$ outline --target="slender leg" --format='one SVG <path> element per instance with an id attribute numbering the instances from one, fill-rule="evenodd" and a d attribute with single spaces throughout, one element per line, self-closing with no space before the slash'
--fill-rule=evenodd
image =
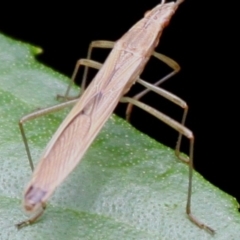
<path id="1" fill-rule="evenodd" d="M 88 59 L 79 59 L 76 64 L 72 75 L 71 78 L 70 82 L 66 91 L 64 95 L 57 95 L 58 100 L 59 99 L 63 99 L 64 101 L 74 99 L 79 98 L 85 88 L 86 79 L 88 71 L 88 68 L 91 67 L 96 69 L 100 69 L 102 65 L 101 63 Z M 85 67 L 81 90 L 79 95 L 75 97 L 69 97 L 69 93 L 72 86 L 75 80 L 77 74 L 81 65 L 82 65 Z"/>
<path id="2" fill-rule="evenodd" d="M 173 69 L 173 71 L 158 81 L 153 85 L 143 81 L 143 80 L 139 79 L 136 81 L 146 87 L 146 89 L 133 97 L 134 99 L 138 100 L 146 94 L 151 90 L 155 92 L 169 100 L 178 105 L 184 109 L 184 111 L 181 123 L 184 126 L 188 110 L 188 107 L 185 101 L 184 101 L 175 95 L 162 89 L 156 90 L 158 86 L 173 76 L 180 71 L 180 67 L 177 62 L 170 58 L 160 53 L 154 52 L 152 55 Z M 94 48 L 108 48 L 110 49 L 114 47 L 115 42 L 111 41 L 100 40 L 98 41 L 92 41 L 89 46 L 87 55 L 87 59 L 91 61 L 92 52 Z M 69 92 L 79 70 L 80 65 L 82 65 L 82 59 L 77 61 L 71 80 L 71 81 L 65 94 L 64 99 L 68 99 Z M 176 146 L 175 151 L 176 156 L 184 162 L 188 162 L 188 158 L 184 157 L 180 154 L 180 148 L 182 139 L 182 135 L 180 132 L 179 134 Z M 82 94 L 86 86 L 86 82 L 89 66 L 85 65 L 80 93 L 78 97 Z M 126 119 L 129 121 L 133 106 L 130 102 L 127 107 L 126 114 Z M 100 69 L 101 67 L 100 62 L 95 68 Z"/>
<path id="3" fill-rule="evenodd" d="M 91 55 L 92 55 L 93 48 L 107 48 L 112 49 L 114 46 L 115 42 L 111 41 L 101 40 L 97 40 L 99 41 L 92 41 L 89 46 L 87 55 L 87 59 L 91 59 Z M 81 86 L 81 92 L 80 94 L 85 90 L 86 86 L 86 81 L 89 67 L 88 69 L 87 65 L 84 70 L 82 83 Z"/>
<path id="4" fill-rule="evenodd" d="M 178 72 L 179 72 L 180 68 L 180 67 L 177 62 L 176 62 L 170 58 L 162 54 L 155 52 L 152 55 L 169 66 L 175 70 L 154 84 L 155 86 L 159 85 L 170 78 Z M 94 48 L 98 48 L 111 49 L 114 47 L 115 42 L 111 41 L 102 40 L 98 40 L 96 41 L 92 41 L 89 46 L 87 54 L 87 58 L 84 60 L 91 60 L 92 53 Z M 70 82 L 64 97 L 60 96 L 57 97 L 59 98 L 63 98 L 64 100 L 69 99 L 73 99 L 69 97 L 69 92 L 74 82 L 79 69 L 79 67 L 81 64 L 81 59 L 77 61 L 74 71 L 71 78 L 71 82 Z M 80 97 L 81 93 L 82 94 L 86 87 L 86 81 L 88 73 L 89 67 L 85 65 L 82 82 L 81 85 L 81 89 L 79 94 L 76 98 Z M 147 89 L 135 96 L 137 100 L 150 91 L 150 90 Z M 132 110 L 132 106 L 133 105 L 129 104 L 127 109 L 126 114 L 130 119 L 130 115 Z M 101 68 L 100 64 L 98 68 L 96 66 L 96 70 Z"/>
<path id="5" fill-rule="evenodd" d="M 27 220 L 25 220 L 17 224 L 16 225 L 17 228 L 20 229 L 35 222 L 41 217 L 44 212 L 45 208 L 46 210 L 46 205 L 43 205 L 42 207 L 37 213 Z"/>
<path id="6" fill-rule="evenodd" d="M 180 71 L 180 67 L 179 64 L 172 59 L 160 53 L 154 52 L 153 52 L 152 56 L 156 57 L 159 60 L 165 63 L 170 67 L 174 69 L 175 70 L 154 84 L 155 86 L 159 85 L 170 78 L 178 72 Z M 101 40 L 97 40 L 99 41 L 92 41 L 89 46 L 87 55 L 87 59 L 91 59 L 93 49 L 96 48 L 103 48 L 110 49 L 114 47 L 115 42 L 111 41 Z M 88 67 L 86 66 L 84 70 L 83 79 L 81 88 L 84 90 L 85 88 L 87 75 L 88 73 Z M 141 97 L 150 91 L 147 88 L 143 93 L 139 93 L 143 95 Z"/>
<path id="7" fill-rule="evenodd" d="M 22 136 L 25 147 L 29 161 L 30 166 L 32 171 L 34 170 L 34 167 L 30 151 L 25 132 L 23 125 L 26 122 L 48 114 L 51 113 L 58 111 L 68 106 L 72 105 L 78 101 L 77 99 L 66 102 L 50 107 L 39 110 L 29 114 L 20 119 L 19 124 L 20 131 Z"/>
<path id="8" fill-rule="evenodd" d="M 97 69 L 100 69 L 102 65 L 102 64 L 99 63 L 90 59 L 92 54 L 93 48 L 113 48 L 114 44 L 114 42 L 110 41 L 98 40 L 100 41 L 92 41 L 89 46 L 88 50 L 87 57 L 86 59 L 82 59 L 78 60 L 75 66 L 75 68 L 71 77 L 71 80 L 69 84 L 65 94 L 63 96 L 61 95 L 57 95 L 58 100 L 59 99 L 63 99 L 65 101 L 70 99 L 74 99 L 79 98 L 84 91 L 86 87 L 86 81 L 89 68 L 90 67 Z M 80 93 L 75 97 L 69 97 L 69 93 L 72 86 L 76 78 L 77 74 L 79 70 L 80 65 L 84 65 L 85 66 L 84 69 L 83 77 L 81 85 Z M 90 64 L 87 64 L 83 63 L 83 61 L 87 62 L 88 61 L 90 63 L 92 60 L 92 63 Z M 90 65 L 93 64 L 95 66 L 92 66 Z"/>
<path id="9" fill-rule="evenodd" d="M 188 111 L 188 107 L 185 101 L 182 100 L 182 99 L 175 95 L 159 87 L 154 84 L 151 84 L 147 82 L 142 80 L 143 79 L 139 79 L 136 81 L 145 87 L 146 87 L 149 92 L 150 90 L 167 99 L 172 102 L 183 108 L 184 111 L 183 114 L 181 122 L 181 125 L 185 126 L 185 122 Z M 184 162 L 188 164 L 189 160 L 187 157 L 180 155 L 180 149 L 182 138 L 182 134 L 180 131 L 179 134 L 175 150 L 175 153 L 178 158 Z M 127 105 L 130 106 L 134 106 L 131 103 Z M 139 99 L 135 97 L 134 97 L 133 98 L 137 100 Z"/>
<path id="10" fill-rule="evenodd" d="M 27 154 L 30 166 L 32 171 L 34 170 L 34 167 L 31 155 L 30 150 L 27 139 L 24 129 L 23 124 L 28 121 L 32 120 L 41 116 L 47 115 L 47 114 L 58 111 L 68 106 L 72 105 L 78 101 L 78 99 L 74 99 L 76 100 L 73 100 L 66 102 L 50 107 L 43 109 L 37 111 L 27 115 L 22 118 L 19 122 L 20 131 L 23 139 L 24 144 Z M 20 229 L 23 227 L 33 223 L 41 217 L 46 207 L 46 205 L 43 205 L 41 209 L 34 214 L 33 216 L 28 219 L 16 224 L 16 226 L 19 230 Z"/>
<path id="11" fill-rule="evenodd" d="M 67 107 L 75 104 L 78 100 L 79 99 L 74 99 L 63 103 L 36 111 L 25 116 L 19 121 L 19 126 L 22 137 L 29 161 L 30 166 L 32 171 L 34 170 L 34 167 L 31 154 L 26 135 L 24 128 L 24 123 L 26 122 L 37 118 L 60 110 Z M 43 214 L 44 210 L 46 207 L 44 204 L 41 209 L 37 212 L 30 218 L 15 225 L 19 229 L 27 225 L 34 223 Z M 97 62 L 91 60 L 85 59 L 80 59 L 78 62 L 77 68 L 76 72 L 79 69 L 80 65 L 86 66 L 99 69 L 101 66 L 101 64 Z"/>
<path id="12" fill-rule="evenodd" d="M 192 215 L 191 210 L 191 201 L 192 187 L 193 167 L 193 157 L 194 141 L 194 137 L 192 132 L 184 126 L 166 115 L 151 107 L 133 98 L 125 97 L 124 97 L 119 101 L 132 104 L 144 110 L 154 116 L 168 125 L 189 139 L 190 143 L 189 154 L 189 158 L 188 162 L 189 166 L 189 179 L 188 192 L 186 208 L 186 212 L 189 217 L 189 219 L 199 227 L 206 230 L 207 231 L 213 235 L 215 231 L 211 228 L 200 221 L 194 216 Z"/>
<path id="13" fill-rule="evenodd" d="M 180 67 L 177 62 L 176 62 L 172 59 L 162 54 L 155 52 L 153 54 L 154 58 L 155 57 L 159 60 L 163 62 L 167 65 L 173 69 L 173 71 L 164 77 L 159 80 L 153 85 L 158 86 L 173 76 L 180 71 Z M 134 99 L 138 100 L 141 98 L 151 90 L 147 88 L 133 97 Z M 127 107 L 126 114 L 126 118 L 129 122 L 131 113 L 132 112 L 133 104 L 129 103 Z"/>
<path id="14" fill-rule="evenodd" d="M 169 100 L 178 105 L 184 109 L 184 111 L 181 123 L 183 125 L 185 125 L 185 122 L 188 110 L 188 107 L 185 101 L 184 101 L 175 95 L 165 90 L 161 89 L 157 90 L 157 86 L 158 86 L 173 76 L 180 71 L 180 67 L 178 63 L 172 59 L 160 53 L 154 52 L 152 55 L 173 69 L 173 71 L 164 77 L 162 78 L 153 85 L 143 81 L 143 80 L 139 79 L 136 81 L 146 87 L 146 89 L 133 97 L 134 99 L 138 100 L 146 94 L 151 90 L 155 92 Z M 115 42 L 110 41 L 101 40 L 97 41 L 93 41 L 90 43 L 87 55 L 87 59 L 91 59 L 93 48 L 113 48 L 115 43 Z M 184 162 L 189 162 L 188 158 L 184 157 L 180 155 L 180 149 L 182 137 L 182 136 L 181 132 L 179 134 L 175 150 L 175 153 L 179 159 L 180 159 Z M 84 70 L 83 79 L 81 89 L 85 89 L 86 84 L 86 80 L 88 72 L 88 67 L 86 66 Z M 129 103 L 126 110 L 126 119 L 129 121 L 133 106 L 133 104 Z M 77 70 L 78 72 L 78 67 L 76 67 L 74 73 L 74 80 Z"/>

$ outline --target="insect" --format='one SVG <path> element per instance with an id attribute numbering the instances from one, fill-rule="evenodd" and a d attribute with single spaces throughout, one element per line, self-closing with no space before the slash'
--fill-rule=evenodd
<path id="1" fill-rule="evenodd" d="M 168 24 L 174 13 L 183 0 L 178 0 L 175 2 L 166 3 L 162 0 L 162 2 L 150 11 L 114 44 L 107 41 L 96 41 L 91 44 L 89 49 L 88 58 L 79 60 L 75 68 L 72 78 L 74 80 L 80 66 L 85 66 L 85 70 L 83 80 L 83 86 L 85 84 L 88 67 L 101 69 L 79 99 L 72 100 L 28 115 L 20 120 L 19 124 L 30 163 L 33 173 L 32 178 L 26 188 L 24 195 L 23 204 L 24 208 L 27 212 L 32 213 L 32 217 L 27 220 L 17 224 L 18 229 L 34 222 L 41 216 L 45 208 L 47 201 L 54 191 L 74 169 L 81 159 L 94 139 L 110 116 L 119 101 L 129 103 L 127 112 L 129 117 L 133 105 L 138 106 L 172 127 L 179 132 L 179 137 L 176 148 L 176 155 L 183 161 L 189 164 L 189 185 L 186 211 L 191 221 L 201 228 L 205 229 L 211 233 L 215 233 L 212 229 L 195 218 L 191 212 L 192 169 L 194 136 L 191 131 L 184 127 L 184 124 L 187 112 L 187 106 L 185 102 L 176 96 L 158 87 L 158 85 L 176 73 L 179 69 L 178 64 L 171 59 L 161 54 L 153 52 L 158 43 L 163 30 Z M 74 107 L 56 132 L 47 146 L 37 167 L 34 169 L 26 137 L 24 132 L 23 123 L 29 120 L 50 112 L 58 110 L 66 106 L 76 103 Z M 181 124 L 173 120 L 162 113 L 143 103 L 138 100 L 142 95 L 139 95 L 134 98 L 124 97 L 124 96 L 136 81 L 148 89 L 144 92 L 151 90 L 166 98 L 184 108 L 183 120 Z M 174 71 L 153 85 L 139 79 L 139 77 L 151 55 L 168 64 Z M 114 47 L 102 67 L 98 62 L 90 60 L 91 52 L 93 47 L 108 48 Z M 182 135 L 190 139 L 190 154 L 189 159 L 181 156 L 179 151 Z M 69 87 L 66 94 L 68 95 Z"/>

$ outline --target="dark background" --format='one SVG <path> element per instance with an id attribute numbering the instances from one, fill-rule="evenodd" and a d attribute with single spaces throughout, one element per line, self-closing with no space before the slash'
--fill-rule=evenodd
<path id="1" fill-rule="evenodd" d="M 234 78 L 230 77 L 231 71 L 227 73 L 227 65 L 233 60 L 222 56 L 227 52 L 225 44 L 220 44 L 220 39 L 217 35 L 219 25 L 214 11 L 201 1 L 186 0 L 179 8 L 161 38 L 157 51 L 161 52 L 177 61 L 182 69 L 180 73 L 161 86 L 184 99 L 189 104 L 189 112 L 186 124 L 195 134 L 195 168 L 208 180 L 223 190 L 240 199 L 238 167 L 237 149 L 234 138 L 238 138 L 236 125 L 234 123 L 237 99 L 234 93 Z M 38 57 L 38 60 L 70 77 L 77 59 L 86 57 L 88 45 L 93 40 L 117 40 L 135 23 L 140 19 L 147 10 L 152 8 L 160 2 L 156 0 L 142 1 L 133 0 L 129 1 L 93 1 L 80 1 L 75 5 L 66 3 L 57 5 L 41 4 L 34 1 L 32 5 L 21 2 L 4 7 L 0 17 L 0 31 L 17 39 L 37 45 L 44 49 L 44 53 Z M 135 127 L 168 146 L 175 148 L 177 133 L 148 114 L 135 107 L 132 117 L 131 122 Z M 142 100 L 179 121 L 181 118 L 182 110 L 153 93 L 150 93 Z M 141 78 L 153 82 L 169 73 L 170 69 L 163 64 L 156 61 L 151 60 Z M 93 59 L 104 62 L 108 50 L 96 50 Z M 117 114 L 124 118 L 125 105 L 120 103 L 116 110 Z M 128 94 L 133 95 L 143 88 L 135 86 Z M 185 141 L 182 148 L 184 152 L 188 153 L 188 142 Z M 224 34 L 224 26 L 220 24 L 222 28 L 220 33 Z M 10 9 L 15 8 L 14 15 Z"/>

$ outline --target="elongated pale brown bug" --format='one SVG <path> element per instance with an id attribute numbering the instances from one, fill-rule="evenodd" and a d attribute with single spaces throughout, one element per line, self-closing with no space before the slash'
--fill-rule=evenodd
<path id="1" fill-rule="evenodd" d="M 184 124 L 187 112 L 187 106 L 185 102 L 176 96 L 158 87 L 158 85 L 179 71 L 179 67 L 177 63 L 171 59 L 161 54 L 153 52 L 158 43 L 163 30 L 168 24 L 175 11 L 183 0 L 178 0 L 175 2 L 165 3 L 165 1 L 146 13 L 143 19 L 138 22 L 121 38 L 115 43 L 104 41 L 94 41 L 90 46 L 88 55 L 88 59 L 82 59 L 78 61 L 72 79 L 74 80 L 80 66 L 85 66 L 83 86 L 85 83 L 88 67 L 101 68 L 94 79 L 81 96 L 80 99 L 74 100 L 33 113 L 21 119 L 19 124 L 32 169 L 33 166 L 29 149 L 23 127 L 23 123 L 44 114 L 61 109 L 66 106 L 76 103 L 72 110 L 60 126 L 47 146 L 38 165 L 34 170 L 32 178 L 27 187 L 24 194 L 23 204 L 24 208 L 27 212 L 34 213 L 31 218 L 18 224 L 17 227 L 20 228 L 35 221 L 42 215 L 46 202 L 56 189 L 73 170 L 80 161 L 92 142 L 112 113 L 119 101 L 130 103 L 127 112 L 129 114 L 133 105 L 137 106 L 145 110 L 170 126 L 179 132 L 179 137 L 176 149 L 176 155 L 183 161 L 189 164 L 189 185 L 186 211 L 191 221 L 201 228 L 205 229 L 211 233 L 215 233 L 212 229 L 206 225 L 202 223 L 191 214 L 191 209 L 190 205 L 191 201 L 192 182 L 193 148 L 194 138 L 192 132 L 185 127 Z M 183 119 L 181 124 L 175 121 L 162 113 L 137 100 L 149 90 L 151 90 L 177 104 L 184 109 Z M 153 85 L 138 78 L 143 70 L 151 55 L 168 64 L 174 71 Z M 102 67 L 100 64 L 89 59 L 93 47 L 108 48 L 114 47 Z M 142 84 L 147 90 L 134 98 L 124 97 L 124 96 L 135 82 Z M 182 134 L 190 140 L 190 151 L 189 158 L 182 157 L 179 153 Z"/>

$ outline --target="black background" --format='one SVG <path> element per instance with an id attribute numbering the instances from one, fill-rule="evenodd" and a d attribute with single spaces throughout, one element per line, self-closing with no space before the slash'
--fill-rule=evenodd
<path id="1" fill-rule="evenodd" d="M 224 34 L 225 27 L 217 21 L 216 10 L 211 9 L 202 1 L 195 1 L 187 0 L 179 7 L 170 24 L 163 33 L 157 51 L 161 52 L 177 61 L 182 69 L 180 73 L 161 86 L 184 99 L 189 104 L 189 112 L 186 124 L 195 134 L 195 168 L 208 180 L 223 190 L 240 199 L 238 167 L 238 159 L 236 143 L 238 126 L 234 122 L 237 105 L 237 94 L 234 94 L 236 77 L 230 77 L 232 70 L 226 69 L 233 59 L 224 56 L 231 46 L 226 47 L 226 42 L 220 45 L 221 38 Z M 2 9 L 0 20 L 0 31 L 17 39 L 37 45 L 44 49 L 44 53 L 38 57 L 38 60 L 70 77 L 77 59 L 86 57 L 88 45 L 93 40 L 117 40 L 135 23 L 140 19 L 147 10 L 152 8 L 160 2 L 155 0 L 143 1 L 132 0 L 128 1 L 93 1 L 79 1 L 72 4 L 65 2 L 52 5 L 41 2 L 10 4 Z M 135 108 L 130 122 L 137 128 L 170 147 L 175 148 L 177 133 L 148 114 Z M 149 93 L 143 100 L 145 102 L 167 114 L 180 122 L 182 110 L 153 93 Z M 150 61 L 142 77 L 146 80 L 153 82 L 168 73 L 170 69 L 163 64 L 156 61 Z M 106 50 L 96 50 L 92 58 L 103 62 L 107 52 Z M 116 110 L 117 114 L 124 118 L 125 105 L 120 103 Z M 133 95 L 143 88 L 135 86 L 128 94 Z M 188 153 L 188 142 L 185 141 L 182 148 L 184 152 Z"/>

